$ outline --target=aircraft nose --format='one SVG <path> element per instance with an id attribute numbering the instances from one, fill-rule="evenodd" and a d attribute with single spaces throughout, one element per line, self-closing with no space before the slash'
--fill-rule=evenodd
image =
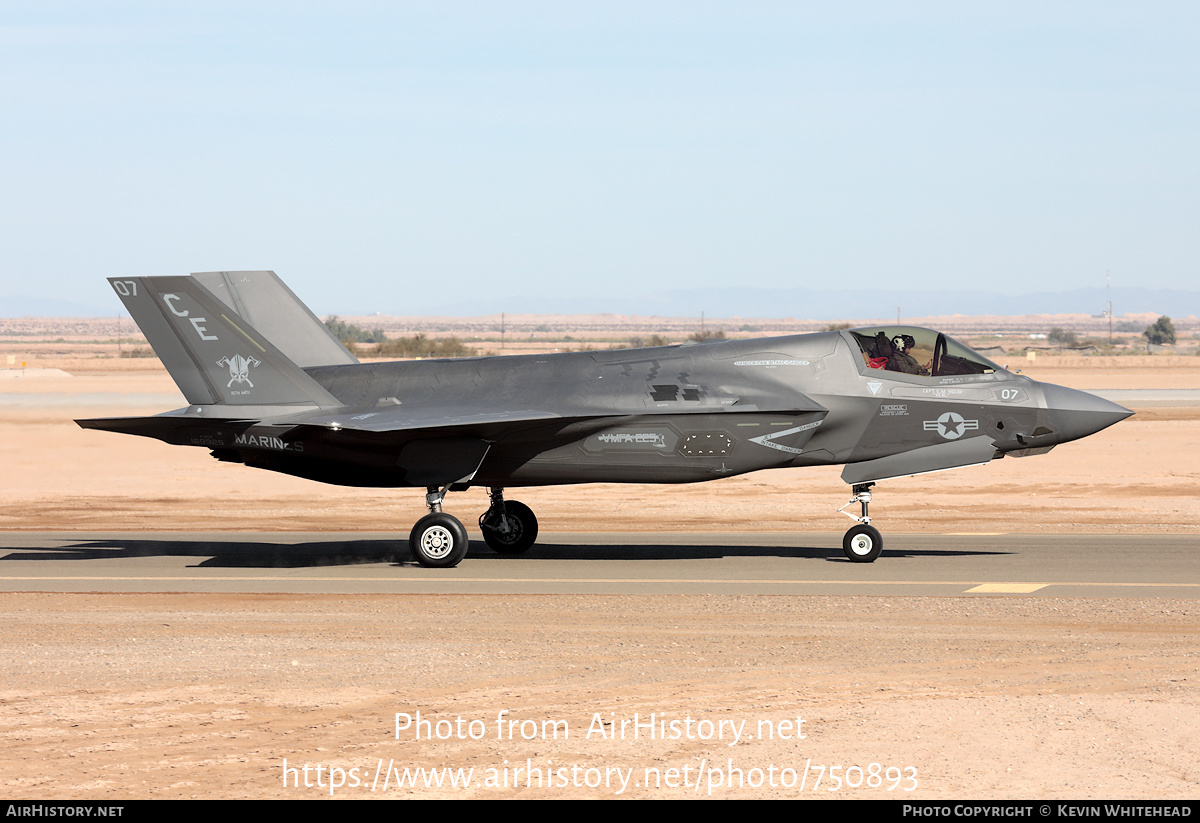
<path id="1" fill-rule="evenodd" d="M 1082 438 L 1100 431 L 1132 415 L 1132 411 L 1093 394 L 1053 384 L 1041 384 L 1057 442 L 1062 443 Z"/>

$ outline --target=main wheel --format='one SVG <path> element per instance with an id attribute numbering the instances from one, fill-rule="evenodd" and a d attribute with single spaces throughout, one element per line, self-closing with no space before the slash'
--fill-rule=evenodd
<path id="1" fill-rule="evenodd" d="M 410 548 L 413 556 L 422 566 L 436 568 L 447 568 L 456 566 L 466 555 L 469 541 L 465 527 L 456 517 L 443 513 L 432 513 L 420 519 L 413 528 L 410 537 Z"/>
<path id="2" fill-rule="evenodd" d="M 879 531 L 870 525 L 861 524 L 852 527 L 846 533 L 843 539 L 843 550 L 848 559 L 853 562 L 864 563 L 874 562 L 880 555 L 883 545 L 882 537 Z"/>
<path id="3" fill-rule="evenodd" d="M 528 550 L 535 543 L 538 532 L 538 522 L 532 510 L 524 504 L 517 501 L 505 501 L 503 513 L 490 511 L 481 516 L 480 525 L 486 544 L 495 551 L 501 554 L 519 554 Z"/>

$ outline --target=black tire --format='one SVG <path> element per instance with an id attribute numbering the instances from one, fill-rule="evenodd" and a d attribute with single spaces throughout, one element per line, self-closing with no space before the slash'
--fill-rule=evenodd
<path id="1" fill-rule="evenodd" d="M 420 565 L 432 568 L 448 568 L 456 566 L 465 556 L 468 550 L 469 540 L 464 526 L 456 517 L 443 513 L 432 513 L 418 520 L 410 534 L 410 548 L 412 555 Z"/>
<path id="2" fill-rule="evenodd" d="M 847 531 L 843 539 L 843 549 L 846 556 L 851 562 L 864 563 L 872 563 L 879 557 L 883 547 L 883 543 L 880 531 L 869 525 L 861 524 L 853 527 Z"/>
<path id="3" fill-rule="evenodd" d="M 504 514 L 488 512 L 480 519 L 480 525 L 486 545 L 498 553 L 508 555 L 522 554 L 534 545 L 538 532 L 538 523 L 535 515 L 529 507 L 517 501 L 506 501 L 504 505 Z"/>

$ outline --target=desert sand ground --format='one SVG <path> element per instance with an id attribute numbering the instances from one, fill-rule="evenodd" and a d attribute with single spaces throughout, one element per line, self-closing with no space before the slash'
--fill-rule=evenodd
<path id="1" fill-rule="evenodd" d="M 10 798 L 299 797 L 337 796 L 341 797 L 730 797 L 1019 798 L 1195 798 L 1200 777 L 1200 608 L 1192 601 L 1023 598 L 761 597 L 134 595 L 0 594 L 0 785 Z M 406 530 L 424 512 L 420 492 L 338 489 L 215 462 L 204 451 L 76 428 L 74 417 L 153 413 L 175 406 L 173 383 L 153 362 L 62 362 L 74 376 L 9 378 L 0 385 L 0 530 L 172 530 Z M 890 482 L 877 493 L 871 513 L 893 532 L 1015 531 L 1197 534 L 1200 511 L 1200 408 L 1149 408 L 1100 434 L 1038 457 Z M 547 530 L 826 531 L 842 528 L 846 489 L 835 469 L 768 472 L 686 487 L 588 486 L 521 491 Z M 1200 366 L 1193 358 L 1046 358 L 1022 367 L 1030 376 L 1079 388 L 1200 388 Z M 389 767 L 476 768 L 471 788 L 397 786 Z M 448 740 L 415 740 L 412 728 L 396 736 L 394 714 L 419 712 L 432 723 L 463 720 Z M 652 713 L 673 739 L 631 739 L 634 713 L 644 725 Z M 486 505 L 482 489 L 450 498 L 466 523 Z M 543 722 L 565 720 L 571 737 L 554 740 Z M 518 725 L 496 727 L 500 712 Z"/>

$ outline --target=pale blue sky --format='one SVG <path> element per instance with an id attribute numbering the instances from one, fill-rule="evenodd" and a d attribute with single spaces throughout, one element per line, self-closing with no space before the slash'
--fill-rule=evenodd
<path id="1" fill-rule="evenodd" d="M 639 291 L 745 284 L 766 288 L 981 288 L 1012 293 L 1102 285 L 1109 269 L 1115 285 L 1200 288 L 1200 5 L 1193 3 L 879 3 L 529 2 L 327 3 L 3 2 L 0 9 L 0 292 L 114 305 L 103 277 L 227 269 L 273 268 L 319 312 L 425 313 L 468 296 L 499 311 L 519 312 L 519 295 L 627 293 L 634 314 Z"/>

